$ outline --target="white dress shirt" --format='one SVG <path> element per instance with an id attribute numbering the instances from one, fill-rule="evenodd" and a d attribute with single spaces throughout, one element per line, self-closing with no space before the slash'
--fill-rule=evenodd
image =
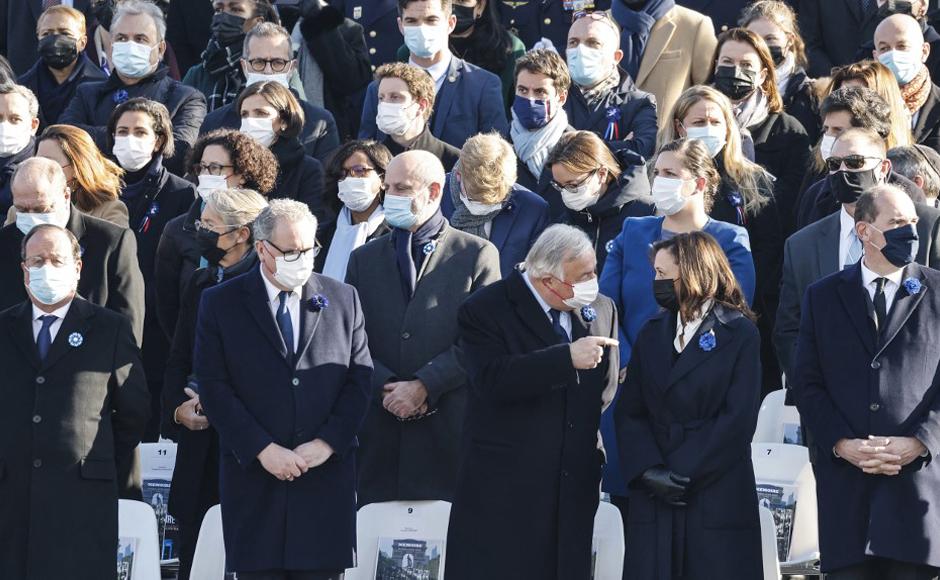
<path id="1" fill-rule="evenodd" d="M 890 312 L 894 299 L 902 281 L 903 269 L 899 269 L 893 273 L 883 277 L 887 280 L 884 287 L 884 291 L 886 303 L 886 313 Z M 866 265 L 864 259 L 861 261 L 862 283 L 873 302 L 877 284 L 877 279 L 882 277 L 878 274 L 870 270 Z"/>
<path id="2" fill-rule="evenodd" d="M 442 87 L 453 57 L 449 50 L 445 48 L 443 56 L 440 61 L 426 68 L 419 65 L 414 61 L 412 57 L 409 57 L 409 64 L 424 70 L 431 76 L 435 84 L 435 93 L 439 93 Z"/>
<path id="3" fill-rule="evenodd" d="M 292 352 L 296 352 L 300 334 L 300 302 L 302 287 L 297 287 L 292 290 L 287 300 L 287 308 L 291 319 L 293 334 L 293 347 Z M 272 284 L 268 279 L 263 270 L 264 267 L 262 263 L 259 267 L 262 268 L 261 274 L 267 293 L 269 300 L 269 308 L 272 314 L 272 318 L 276 327 L 280 333 L 277 321 L 277 315 L 280 305 L 279 295 L 282 290 Z"/>
<path id="4" fill-rule="evenodd" d="M 42 326 L 43 322 L 40 317 L 52 314 L 58 318 L 49 325 L 50 339 L 50 344 L 54 342 L 58 331 L 70 307 L 72 300 L 50 313 L 45 312 L 41 310 L 34 304 L 32 306 L 32 328 L 34 341 L 38 341 L 38 336 Z"/>
<path id="5" fill-rule="evenodd" d="M 680 354 L 687 347 L 696 334 L 703 321 L 705 316 L 711 309 L 712 301 L 708 300 L 702 307 L 698 317 L 683 326 L 680 313 L 676 313 L 676 335 L 674 339 L 674 347 Z"/>
<path id="6" fill-rule="evenodd" d="M 523 273 L 523 277 L 527 285 L 539 304 L 548 319 L 550 324 L 553 324 L 550 312 L 552 308 L 541 296 L 535 288 L 527 273 Z M 560 311 L 560 324 L 567 334 L 568 334 L 569 340 L 572 340 L 572 325 L 570 312 L 566 311 Z"/>
<path id="7" fill-rule="evenodd" d="M 855 237 L 855 223 L 854 218 L 847 213 L 844 207 L 840 207 L 840 226 L 839 249 L 839 259 L 838 266 L 839 270 L 843 269 L 850 248 L 852 244 L 853 237 Z M 864 243 L 862 253 L 864 256 Z"/>

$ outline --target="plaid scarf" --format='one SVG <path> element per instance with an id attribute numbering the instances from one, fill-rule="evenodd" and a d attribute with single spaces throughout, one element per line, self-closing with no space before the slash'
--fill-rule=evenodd
<path id="1" fill-rule="evenodd" d="M 902 97 L 909 112 L 913 115 L 917 113 L 927 101 L 930 93 L 932 84 L 929 72 L 926 66 L 922 66 L 917 75 L 908 83 L 900 88 Z"/>
<path id="2" fill-rule="evenodd" d="M 599 83 L 591 89 L 580 88 L 584 99 L 592 110 L 596 110 L 600 107 L 606 104 L 608 93 L 615 92 L 620 84 L 620 74 L 615 69 L 607 78 Z"/>
<path id="3" fill-rule="evenodd" d="M 210 38 L 206 49 L 201 56 L 205 71 L 214 82 L 213 88 L 207 99 L 208 110 L 212 111 L 234 101 L 240 92 L 245 82 L 241 69 L 240 62 L 242 54 L 242 43 L 236 43 L 230 47 L 223 46 L 214 38 Z"/>

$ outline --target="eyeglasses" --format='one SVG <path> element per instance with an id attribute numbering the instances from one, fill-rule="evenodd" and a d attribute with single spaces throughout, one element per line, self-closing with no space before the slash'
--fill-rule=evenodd
<path id="1" fill-rule="evenodd" d="M 594 174 L 598 172 L 600 168 L 596 168 L 590 172 L 583 178 L 576 183 L 570 184 L 561 184 L 554 180 L 550 180 L 550 185 L 556 190 L 560 193 L 564 190 L 572 190 L 576 189 L 586 183 Z"/>
<path id="2" fill-rule="evenodd" d="M 374 172 L 378 173 L 375 168 L 367 166 L 357 165 L 349 168 L 340 168 L 340 174 L 341 178 L 353 177 L 358 178 L 368 177 L 370 172 Z"/>
<path id="3" fill-rule="evenodd" d="M 321 248 L 320 242 L 316 241 L 314 247 L 303 250 L 297 250 L 286 252 L 269 240 L 262 240 L 266 243 L 280 252 L 285 262 L 293 262 L 298 260 L 310 251 L 314 258 L 319 254 Z"/>
<path id="4" fill-rule="evenodd" d="M 217 233 L 219 236 L 223 236 L 233 232 L 245 226 L 236 226 L 230 229 L 223 232 L 216 232 L 214 228 L 217 227 L 213 225 L 205 222 L 201 220 L 195 220 L 194 224 L 193 224 L 196 231 L 201 230 Z"/>
<path id="5" fill-rule="evenodd" d="M 270 59 L 254 58 L 247 61 L 250 69 L 255 72 L 263 72 L 269 64 L 272 71 L 276 73 L 283 72 L 290 63 L 292 61 L 280 58 Z"/>
<path id="6" fill-rule="evenodd" d="M 834 172 L 839 171 L 843 163 L 848 170 L 861 170 L 865 165 L 868 160 L 884 161 L 883 159 L 878 157 L 865 156 L 861 155 L 850 155 L 843 157 L 831 157 L 826 160 L 827 167 L 830 172 Z"/>
<path id="7" fill-rule="evenodd" d="M 572 23 L 584 18 L 595 21 L 603 22 L 611 26 L 620 35 L 620 27 L 612 19 L 610 15 L 605 11 L 600 11 L 580 10 L 574 12 L 572 16 Z"/>
<path id="8" fill-rule="evenodd" d="M 233 169 L 234 165 L 224 165 L 217 163 L 213 163 L 207 164 L 199 163 L 193 165 L 193 171 L 197 176 L 206 173 L 213 176 L 221 176 L 223 169 Z"/>

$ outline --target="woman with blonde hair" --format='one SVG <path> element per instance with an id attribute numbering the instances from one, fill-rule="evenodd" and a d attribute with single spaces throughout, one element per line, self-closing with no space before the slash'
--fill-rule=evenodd
<path id="1" fill-rule="evenodd" d="M 833 68 L 828 90 L 823 97 L 845 86 L 855 86 L 872 89 L 885 99 L 891 109 L 891 128 L 887 141 L 887 148 L 913 145 L 913 139 L 911 129 L 911 117 L 902 97 L 896 78 L 888 68 L 879 62 L 872 60 L 865 60 L 835 68 Z"/>
<path id="2" fill-rule="evenodd" d="M 602 271 L 608 252 L 608 246 L 619 232 L 626 218 L 652 215 L 653 211 L 649 179 L 642 165 L 632 165 L 623 170 L 603 140 L 591 131 L 574 131 L 563 134 L 553 149 L 546 163 L 552 177 L 550 184 L 560 195 L 566 209 L 562 219 L 566 223 L 579 227 L 587 233 L 592 240 L 597 258 L 598 272 Z"/>
<path id="3" fill-rule="evenodd" d="M 62 167 L 71 193 L 71 202 L 83 213 L 109 221 L 123 227 L 129 227 L 128 212 L 124 203 L 119 199 L 122 188 L 122 179 L 124 172 L 119 166 L 105 157 L 87 132 L 74 126 L 58 124 L 47 127 L 39 138 L 36 155 L 53 160 Z M 7 216 L 6 224 L 14 223 L 16 214 L 15 208 L 11 208 Z"/>

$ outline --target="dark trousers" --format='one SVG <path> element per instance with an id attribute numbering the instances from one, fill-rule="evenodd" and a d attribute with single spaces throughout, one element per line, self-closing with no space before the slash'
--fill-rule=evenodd
<path id="1" fill-rule="evenodd" d="M 933 567 L 880 558 L 870 558 L 865 563 L 835 570 L 826 574 L 826 580 L 938 580 L 940 571 Z"/>
<path id="2" fill-rule="evenodd" d="M 231 580 L 341 580 L 343 573 L 342 571 L 300 571 L 278 570 L 271 571 L 249 572 L 238 572 L 231 575 Z"/>

